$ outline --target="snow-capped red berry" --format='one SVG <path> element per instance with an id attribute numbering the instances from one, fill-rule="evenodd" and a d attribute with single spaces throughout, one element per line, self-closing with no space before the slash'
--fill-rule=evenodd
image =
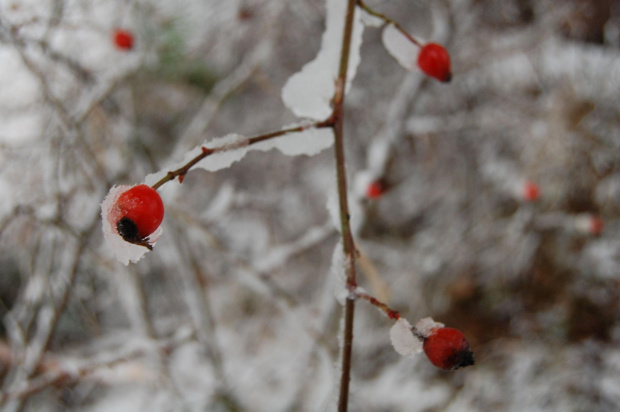
<path id="1" fill-rule="evenodd" d="M 376 199 L 380 197 L 384 194 L 385 190 L 385 184 L 382 180 L 378 180 L 370 183 L 367 188 L 366 192 L 366 196 L 370 199 Z"/>
<path id="2" fill-rule="evenodd" d="M 433 330 L 424 340 L 423 349 L 427 357 L 432 364 L 437 367 L 444 370 L 453 370 L 474 364 L 474 358 L 467 340 L 462 332 L 456 329 L 447 327 L 442 327 Z"/>
<path id="3" fill-rule="evenodd" d="M 136 263 L 145 256 L 148 251 L 152 250 L 163 232 L 160 224 L 163 218 L 164 211 L 161 199 L 155 190 L 145 185 L 134 186 L 123 185 L 111 187 L 101 204 L 102 230 L 106 246 L 115 256 L 118 261 L 127 266 L 130 262 Z"/>
<path id="4" fill-rule="evenodd" d="M 537 184 L 533 182 L 528 180 L 523 184 L 522 191 L 522 199 L 528 202 L 533 202 L 538 200 L 540 196 L 540 188 Z"/>
<path id="5" fill-rule="evenodd" d="M 436 43 L 429 43 L 424 45 L 420 51 L 417 62 L 420 69 L 427 75 L 435 78 L 443 82 L 449 82 L 451 79 L 451 67 L 450 56 L 444 47 Z"/>
<path id="6" fill-rule="evenodd" d="M 119 49 L 126 50 L 131 50 L 133 47 L 134 39 L 133 35 L 130 31 L 118 28 L 114 30 L 113 35 L 113 39 L 114 43 Z"/>
<path id="7" fill-rule="evenodd" d="M 146 185 L 142 184 L 134 187 L 121 194 L 116 202 L 115 207 L 118 212 L 118 219 L 115 224 L 119 234 L 127 241 L 134 243 L 142 241 L 156 230 L 160 225 L 163 219 L 164 213 L 164 208 L 162 200 L 157 191 Z"/>

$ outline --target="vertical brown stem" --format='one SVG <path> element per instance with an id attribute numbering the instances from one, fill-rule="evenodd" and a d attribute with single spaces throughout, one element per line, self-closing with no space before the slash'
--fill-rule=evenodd
<path id="1" fill-rule="evenodd" d="M 343 127 L 343 115 L 351 39 L 356 0 L 348 0 L 342 44 L 338 77 L 336 83 L 336 89 L 333 100 L 334 108 L 332 117 L 335 140 L 335 152 L 340 216 L 341 230 L 343 238 L 343 248 L 347 264 L 347 286 L 352 289 L 356 287 L 355 248 L 350 227 L 350 220 L 347 193 L 347 185 L 344 148 Z M 345 412 L 348 408 L 348 401 L 353 339 L 353 325 L 355 305 L 355 299 L 346 299 L 345 311 L 344 344 L 342 350 L 342 369 L 338 407 L 339 412 Z"/>

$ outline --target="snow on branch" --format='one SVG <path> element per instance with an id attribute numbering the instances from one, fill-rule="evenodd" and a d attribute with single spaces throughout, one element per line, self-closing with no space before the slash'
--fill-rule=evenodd
<path id="1" fill-rule="evenodd" d="M 321 48 L 315 59 L 307 64 L 298 72 L 289 78 L 282 91 L 282 98 L 285 105 L 298 117 L 320 120 L 328 117 L 331 113 L 331 101 L 335 91 L 335 83 L 338 73 L 347 2 L 339 0 L 326 0 L 327 15 L 326 20 L 326 28 L 322 38 Z M 348 90 L 361 59 L 360 50 L 364 26 L 360 12 L 355 13 L 348 69 L 346 90 Z"/>

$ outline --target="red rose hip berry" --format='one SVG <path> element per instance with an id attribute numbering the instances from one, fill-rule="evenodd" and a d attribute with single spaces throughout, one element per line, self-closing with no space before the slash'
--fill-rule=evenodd
<path id="1" fill-rule="evenodd" d="M 114 44 L 120 49 L 125 50 L 130 50 L 133 48 L 134 38 L 131 32 L 123 29 L 115 29 L 113 35 Z"/>
<path id="2" fill-rule="evenodd" d="M 420 69 L 427 75 L 443 82 L 449 82 L 451 79 L 451 70 L 450 55 L 443 46 L 435 43 L 429 43 L 424 45 L 419 53 L 417 63 Z"/>
<path id="3" fill-rule="evenodd" d="M 154 232 L 160 225 L 163 219 L 164 213 L 164 208 L 162 200 L 157 191 L 148 186 L 143 184 L 132 188 L 121 194 L 118 199 L 115 206 L 118 212 L 119 219 L 116 223 L 116 227 L 120 236 L 125 240 L 132 243 L 144 244 L 146 238 Z"/>
<path id="4" fill-rule="evenodd" d="M 471 351 L 467 340 L 462 332 L 453 328 L 443 327 L 434 330 L 431 334 L 424 339 L 423 349 L 427 357 L 432 364 L 437 367 L 444 370 L 453 370 L 475 364 L 472 350 Z"/>

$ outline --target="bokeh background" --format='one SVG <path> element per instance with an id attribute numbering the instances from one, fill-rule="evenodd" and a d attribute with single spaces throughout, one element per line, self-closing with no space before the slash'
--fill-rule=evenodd
<path id="1" fill-rule="evenodd" d="M 332 150 L 310 157 L 286 157 L 278 152 L 252 153 L 226 170 L 211 174 L 201 169 L 161 188 L 166 207 L 164 234 L 153 251 L 137 264 L 123 267 L 103 245 L 99 204 L 113 184 L 139 184 L 146 176 L 180 160 L 184 153 L 207 139 L 234 133 L 248 136 L 279 129 L 298 120 L 282 105 L 280 92 L 287 79 L 318 53 L 326 8 L 322 0 L 185 0 L 181 1 L 5 0 L 0 5 L 0 368 L 3 411 L 332 411 L 339 377 L 338 355 L 341 308 L 336 298 L 332 256 L 339 237 L 325 205 L 336 181 Z M 619 213 L 620 209 L 620 3 L 616 0 L 494 0 L 390 1 L 368 0 L 368 5 L 396 20 L 417 37 L 444 43 L 452 55 L 453 81 L 446 85 L 405 70 L 384 50 L 379 27 L 365 29 L 361 64 L 347 99 L 345 135 L 354 227 L 360 253 L 360 284 L 413 322 L 428 316 L 465 332 L 476 355 L 476 366 L 453 372 L 438 371 L 421 355 L 411 360 L 400 357 L 389 344 L 391 321 L 365 302 L 357 304 L 350 411 L 615 411 L 620 409 L 620 265 Z M 117 48 L 113 35 L 119 27 L 135 36 L 132 49 Z M 381 182 L 385 192 L 374 200 L 365 195 L 369 176 Z M 388 148 L 388 163 L 376 174 L 377 148 Z"/>

